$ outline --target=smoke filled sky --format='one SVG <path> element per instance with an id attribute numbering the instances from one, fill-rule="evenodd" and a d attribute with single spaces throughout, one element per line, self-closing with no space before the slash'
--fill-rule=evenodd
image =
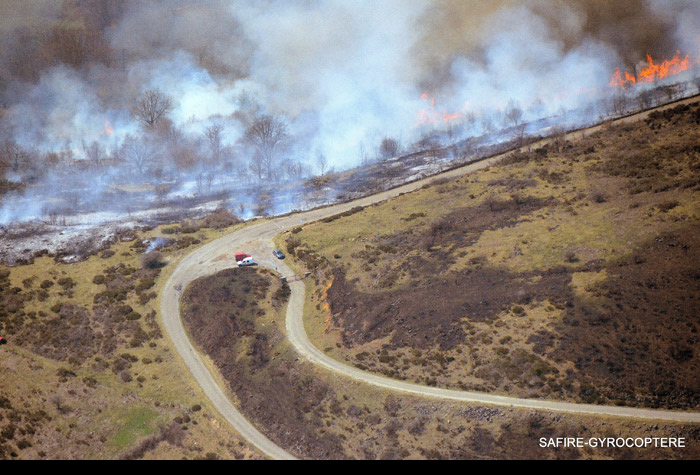
<path id="1" fill-rule="evenodd" d="M 79 143 L 98 141 L 106 147 L 139 130 L 129 111 L 135 97 L 146 88 L 157 88 L 177 99 L 169 119 L 194 134 L 216 119 L 226 125 L 226 140 L 233 143 L 241 136 L 241 127 L 226 119 L 242 108 L 241 94 L 254 98 L 267 113 L 285 117 L 292 133 L 304 140 L 303 154 L 324 153 L 338 169 L 356 164 L 359 146 L 374 147 L 384 135 L 410 141 L 416 137 L 416 114 L 427 105 L 420 97 L 427 90 L 440 110 L 476 114 L 504 108 L 511 100 L 540 114 L 583 106 L 588 97 L 580 92 L 605 90 L 616 67 L 631 70 L 649 55 L 667 59 L 678 51 L 700 58 L 700 3 L 696 0 L 473 0 L 155 0 L 151 1 L 49 0 L 0 0 L 0 62 L 0 91 L 5 109 L 0 130 L 22 144 L 43 150 L 79 147 Z M 19 67 L 25 35 L 58 19 L 77 28 L 97 29 L 104 44 L 105 57 L 69 64 L 74 58 L 45 60 L 30 74 Z M 104 134 L 105 117 L 112 123 L 115 134 Z"/>

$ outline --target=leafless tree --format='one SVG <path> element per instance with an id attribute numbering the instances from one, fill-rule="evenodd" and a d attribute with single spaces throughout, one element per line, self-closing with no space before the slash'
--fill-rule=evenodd
<path id="1" fill-rule="evenodd" d="M 524 113 L 522 109 L 515 101 L 511 100 L 508 105 L 505 112 L 505 117 L 506 121 L 514 127 L 518 127 L 521 123 L 523 118 Z"/>
<path id="2" fill-rule="evenodd" d="M 550 135 L 552 142 L 552 144 L 556 149 L 558 153 L 562 150 L 566 142 L 566 129 L 561 126 L 557 125 L 552 127 Z"/>
<path id="3" fill-rule="evenodd" d="M 143 174 L 149 164 L 153 163 L 156 159 L 158 155 L 158 151 L 157 147 L 145 138 L 140 138 L 131 136 L 127 136 L 123 142 L 121 152 L 124 159 L 134 167 L 139 174 Z"/>
<path id="4" fill-rule="evenodd" d="M 320 170 L 321 176 L 324 176 L 328 165 L 328 161 L 326 157 L 323 153 L 319 152 L 316 158 L 316 162 Z"/>
<path id="5" fill-rule="evenodd" d="M 610 99 L 609 108 L 611 115 L 619 117 L 623 116 L 627 111 L 629 103 L 629 98 L 625 92 L 618 92 Z"/>
<path id="6" fill-rule="evenodd" d="M 243 138 L 243 142 L 254 150 L 251 166 L 252 170 L 261 180 L 264 172 L 269 179 L 274 179 L 275 175 L 275 166 L 278 155 L 285 144 L 289 136 L 286 124 L 279 119 L 268 115 L 263 115 L 252 122 L 246 130 Z"/>
<path id="7" fill-rule="evenodd" d="M 300 180 L 304 177 L 305 169 L 304 164 L 298 161 L 289 159 L 284 161 L 283 166 L 285 170 L 287 176 L 289 180 L 296 181 Z"/>
<path id="8" fill-rule="evenodd" d="M 477 121 L 477 117 L 475 113 L 474 112 L 470 112 L 466 115 L 465 120 L 465 125 L 467 129 L 471 131 L 474 127 Z"/>
<path id="9" fill-rule="evenodd" d="M 652 107 L 653 103 L 654 95 L 651 90 L 644 90 L 638 94 L 637 99 L 640 109 L 646 110 Z"/>
<path id="10" fill-rule="evenodd" d="M 8 167 L 13 172 L 18 174 L 27 166 L 30 159 L 29 153 L 15 142 L 11 140 L 7 140 L 3 144 L 0 150 L 0 161 L 2 165 Z"/>
<path id="11" fill-rule="evenodd" d="M 137 99 L 133 109 L 133 112 L 137 119 L 145 126 L 149 128 L 155 127 L 161 119 L 169 113 L 174 108 L 173 99 L 156 89 L 151 89 L 141 94 Z"/>
<path id="12" fill-rule="evenodd" d="M 678 85 L 668 85 L 670 86 L 665 86 L 663 87 L 663 91 L 666 96 L 667 102 L 671 102 L 675 100 L 680 97 Z"/>
<path id="13" fill-rule="evenodd" d="M 253 154 L 250 159 L 249 166 L 251 172 L 257 177 L 259 181 L 262 181 L 265 170 L 265 163 L 264 156 L 260 152 L 256 150 Z"/>
<path id="14" fill-rule="evenodd" d="M 481 127 L 483 135 L 489 135 L 495 132 L 496 128 L 493 117 L 489 113 L 485 112 L 481 114 Z"/>
<path id="15" fill-rule="evenodd" d="M 362 165 L 362 166 L 366 166 L 369 162 L 369 156 L 366 150 L 365 144 L 361 144 L 359 149 L 358 156 Z"/>
<path id="16" fill-rule="evenodd" d="M 223 127 L 217 124 L 211 126 L 206 129 L 204 134 L 208 144 L 211 160 L 214 165 L 219 165 L 223 151 Z"/>
<path id="17" fill-rule="evenodd" d="M 83 146 L 84 152 L 87 160 L 95 167 L 99 167 L 101 163 L 105 157 L 105 152 L 102 146 L 98 142 L 94 141 L 91 145 L 87 146 L 85 143 Z"/>
<path id="18" fill-rule="evenodd" d="M 400 148 L 399 142 L 395 139 L 387 137 L 385 137 L 382 141 L 380 145 L 379 152 L 381 157 L 386 160 L 387 159 L 395 157 L 399 154 Z"/>

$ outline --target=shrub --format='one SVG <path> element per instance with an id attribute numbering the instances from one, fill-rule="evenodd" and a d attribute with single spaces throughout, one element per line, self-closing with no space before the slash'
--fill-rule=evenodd
<path id="1" fill-rule="evenodd" d="M 164 258 L 163 254 L 157 251 L 154 251 L 149 253 L 142 256 L 141 261 L 142 267 L 145 269 L 159 269 L 165 266 Z"/>
<path id="2" fill-rule="evenodd" d="M 680 204 L 677 200 L 670 200 L 672 201 L 667 201 L 658 205 L 657 207 L 660 211 L 665 213 L 674 209 L 681 205 Z"/>
<path id="3" fill-rule="evenodd" d="M 578 258 L 576 254 L 573 250 L 568 250 L 565 254 L 566 261 L 570 263 L 575 263 L 579 262 L 580 259 Z"/>
<path id="4" fill-rule="evenodd" d="M 129 371 L 127 370 L 123 370 L 119 375 L 121 380 L 125 383 L 130 383 L 133 379 Z"/>
<path id="5" fill-rule="evenodd" d="M 68 277 L 67 278 L 63 278 L 58 280 L 58 284 L 66 290 L 68 290 L 74 288 L 77 284 L 72 278 Z"/>
<path id="6" fill-rule="evenodd" d="M 607 202 L 608 200 L 607 196 L 603 193 L 599 191 L 598 191 L 591 193 L 591 200 L 595 203 L 601 204 Z"/>
<path id="7" fill-rule="evenodd" d="M 275 293 L 273 298 L 281 302 L 284 302 L 289 301 L 288 300 L 291 295 L 291 289 L 287 282 L 283 282 L 282 286 Z"/>

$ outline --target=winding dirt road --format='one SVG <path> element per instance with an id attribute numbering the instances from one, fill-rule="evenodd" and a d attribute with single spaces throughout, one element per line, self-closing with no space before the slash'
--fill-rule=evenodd
<path id="1" fill-rule="evenodd" d="M 227 421 L 246 439 L 269 457 L 275 459 L 294 459 L 292 455 L 276 445 L 254 427 L 236 408 L 219 385 L 191 343 L 180 317 L 179 304 L 182 292 L 192 281 L 235 266 L 234 252 L 241 250 L 252 252 L 259 264 L 276 271 L 283 276 L 293 277 L 293 273 L 285 264 L 272 256 L 273 239 L 277 234 L 302 224 L 316 221 L 351 209 L 357 206 L 368 206 L 420 188 L 436 179 L 461 176 L 491 166 L 506 155 L 503 155 L 352 202 L 275 219 L 250 226 L 205 245 L 186 257 L 178 266 L 164 288 L 161 303 L 161 313 L 165 329 L 182 359 L 206 395 Z M 361 383 L 411 395 L 471 403 L 552 411 L 556 412 L 688 423 L 700 423 L 700 413 L 681 412 L 578 404 L 544 400 L 534 400 L 480 393 L 441 389 L 411 384 L 364 372 L 326 356 L 311 343 L 305 330 L 303 319 L 305 288 L 303 281 L 290 282 L 291 294 L 286 317 L 287 337 L 301 357 L 318 366 Z M 627 121 L 639 120 L 648 116 L 648 112 L 622 120 Z M 575 132 L 570 138 L 580 136 L 581 132 Z M 595 127 L 587 130 L 587 134 L 596 131 Z M 685 102 L 697 102 L 697 97 Z"/>

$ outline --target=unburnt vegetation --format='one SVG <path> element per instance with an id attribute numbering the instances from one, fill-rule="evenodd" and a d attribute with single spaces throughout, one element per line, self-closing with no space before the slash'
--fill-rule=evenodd
<path id="1" fill-rule="evenodd" d="M 317 287 L 307 295 L 307 319 L 311 337 L 328 354 L 366 370 L 424 384 L 593 403 L 689 409 L 700 406 L 700 357 L 697 350 L 698 336 L 700 245 L 700 133 L 697 126 L 700 109 L 696 103 L 651 114 L 646 122 L 606 125 L 598 132 L 569 141 L 559 140 L 512 154 L 495 167 L 454 180 L 439 180 L 416 192 L 325 223 L 308 225 L 284 239 L 295 262 L 314 272 Z"/>
<path id="2" fill-rule="evenodd" d="M 193 282 L 183 296 L 183 316 L 195 340 L 212 359 L 223 377 L 243 414 L 278 445 L 303 458 L 368 459 L 599 458 L 611 457 L 638 458 L 662 456 L 660 451 L 556 450 L 539 448 L 540 437 L 590 437 L 594 435 L 658 434 L 671 433 L 693 441 L 686 450 L 663 452 L 665 458 L 693 458 L 697 452 L 697 429 L 691 426 L 659 426 L 629 421 L 603 421 L 599 419 L 507 409 L 460 404 L 406 397 L 343 380 L 323 372 L 300 360 L 284 336 L 285 300 L 279 297 L 278 290 L 284 287 L 278 277 L 265 270 L 242 269 L 225 271 Z"/>
<path id="3" fill-rule="evenodd" d="M 3 376 L 3 385 L 0 389 L 0 459 L 74 458 L 249 458 L 258 456 L 204 405 L 205 399 L 183 375 L 159 325 L 157 294 L 177 262 L 193 246 L 230 232 L 233 222 L 221 213 L 214 213 L 209 219 L 185 222 L 174 233 L 166 234 L 159 228 L 134 232 L 102 245 L 100 252 L 84 255 L 79 262 L 70 264 L 44 253 L 18 267 L 0 267 L 0 334 L 10 342 L 0 350 L 0 372 Z M 192 234 L 181 233 L 180 228 L 193 228 Z"/>

